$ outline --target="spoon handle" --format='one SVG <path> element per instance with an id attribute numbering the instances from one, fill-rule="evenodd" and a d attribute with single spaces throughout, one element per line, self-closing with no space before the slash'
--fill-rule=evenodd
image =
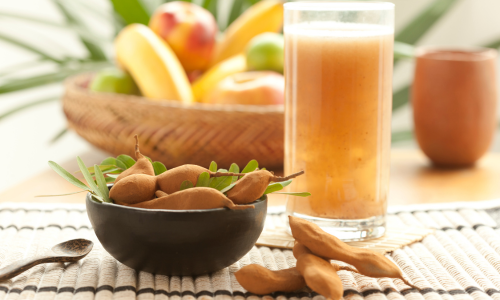
<path id="1" fill-rule="evenodd" d="M 45 262 L 45 261 L 44 257 L 39 256 L 32 258 L 24 259 L 16 261 L 9 265 L 1 269 L 0 270 L 0 281 L 4 281 L 5 280 L 10 279 L 31 268 L 41 263 Z"/>

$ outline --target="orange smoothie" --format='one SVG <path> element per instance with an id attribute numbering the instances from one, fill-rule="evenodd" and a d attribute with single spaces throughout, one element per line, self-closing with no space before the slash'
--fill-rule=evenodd
<path id="1" fill-rule="evenodd" d="M 305 169 L 305 175 L 295 178 L 289 190 L 310 192 L 312 196 L 305 198 L 288 196 L 287 211 L 291 213 L 331 219 L 363 219 L 385 215 L 389 182 L 389 169 L 391 126 L 393 47 L 393 30 L 385 26 L 332 23 L 334 24 L 300 24 L 289 26 L 285 32 L 285 58 L 286 98 L 285 175 Z"/>

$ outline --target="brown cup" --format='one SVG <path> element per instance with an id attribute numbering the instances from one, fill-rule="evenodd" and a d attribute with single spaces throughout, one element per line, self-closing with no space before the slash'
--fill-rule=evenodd
<path id="1" fill-rule="evenodd" d="M 415 73 L 411 96 L 413 109 L 415 133 L 419 146 L 435 165 L 449 167 L 463 167 L 473 165 L 488 149 L 491 144 L 497 124 L 496 117 L 497 95 L 496 67 L 497 51 L 492 49 L 457 50 L 429 48 L 419 48 L 417 52 Z"/>

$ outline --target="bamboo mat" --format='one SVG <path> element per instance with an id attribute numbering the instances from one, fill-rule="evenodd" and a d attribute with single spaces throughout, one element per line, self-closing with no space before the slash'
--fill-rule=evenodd
<path id="1" fill-rule="evenodd" d="M 0 283 L 0 300 L 23 300 L 27 299 L 44 300 L 134 299 L 143 300 L 227 300 L 231 299 L 242 300 L 286 300 L 322 300 L 323 297 L 307 289 L 291 293 L 277 293 L 262 297 L 248 293 L 238 284 L 233 273 L 243 266 L 253 263 L 259 264 L 271 269 L 281 269 L 294 266 L 296 262 L 290 250 L 260 246 L 254 248 L 239 261 L 229 267 L 214 273 L 196 277 L 165 276 L 135 271 L 117 262 L 101 246 L 94 234 L 82 205 L 40 205 L 15 203 L 0 203 L 0 268 L 19 259 L 43 253 L 58 242 L 79 237 L 94 240 L 95 246 L 91 253 L 80 262 L 66 265 L 59 263 L 40 265 L 8 281 Z M 397 225 L 436 229 L 434 233 L 415 243 L 393 251 L 388 257 L 398 264 L 408 278 L 422 290 L 411 289 L 400 281 L 386 278 L 374 279 L 344 271 L 338 271 L 344 287 L 344 299 L 349 300 L 418 300 L 422 299 L 433 300 L 500 299 L 500 230 L 497 223 L 500 209 L 500 201 L 459 206 L 421 206 L 399 210 L 391 209 L 390 221 Z M 270 218 L 277 218 L 271 213 Z"/>
<path id="2" fill-rule="evenodd" d="M 374 239 L 363 241 L 347 242 L 349 245 L 360 248 L 365 248 L 373 250 L 383 254 L 386 254 L 403 247 L 422 240 L 422 239 L 435 231 L 431 228 L 401 225 L 393 216 L 389 216 L 387 223 L 387 230 L 384 236 Z M 264 230 L 256 243 L 257 246 L 262 246 L 286 249 L 293 249 L 294 239 L 287 231 L 287 223 L 286 221 L 287 215 L 276 212 L 269 215 L 266 219 Z"/>

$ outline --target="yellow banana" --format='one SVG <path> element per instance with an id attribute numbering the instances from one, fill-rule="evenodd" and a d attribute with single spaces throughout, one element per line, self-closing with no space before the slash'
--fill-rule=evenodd
<path id="1" fill-rule="evenodd" d="M 131 24 L 124 28 L 119 34 L 115 40 L 115 49 L 118 63 L 122 66 L 131 74 L 137 84 L 143 95 L 149 98 L 157 100 L 176 100 L 188 103 L 193 102 L 193 97 L 190 85 L 187 77 L 177 57 L 167 44 L 160 38 L 147 26 L 140 24 Z"/>
<path id="2" fill-rule="evenodd" d="M 199 78 L 193 83 L 192 88 L 192 92 L 196 101 L 201 102 L 203 101 L 204 96 L 208 94 L 220 81 L 229 76 L 238 73 L 242 72 L 247 71 L 246 58 L 243 54 L 239 54 L 223 61 L 214 66 L 207 71 Z"/>
<path id="3" fill-rule="evenodd" d="M 249 8 L 226 29 L 221 39 L 216 46 L 215 53 L 211 65 L 215 64 L 232 56 L 243 53 L 249 41 L 254 37 L 265 32 L 279 32 L 283 25 L 283 1 L 279 0 L 262 0 Z"/>

